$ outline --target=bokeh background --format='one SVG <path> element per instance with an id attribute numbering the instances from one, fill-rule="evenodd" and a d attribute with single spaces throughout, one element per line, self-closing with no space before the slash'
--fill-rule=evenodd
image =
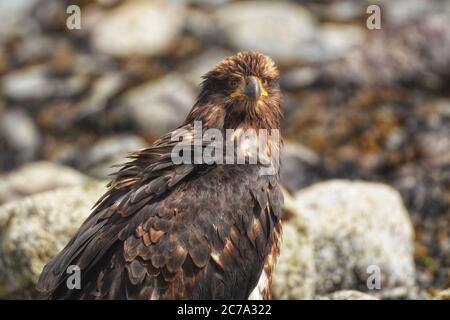
<path id="1" fill-rule="evenodd" d="M 193 104 L 202 75 L 224 57 L 241 50 L 258 50 L 271 56 L 280 67 L 284 117 L 282 129 L 286 147 L 283 156 L 282 182 L 293 196 L 313 184 L 333 179 L 343 179 L 342 188 L 358 188 L 349 180 L 362 180 L 383 183 L 398 191 L 407 210 L 407 224 L 412 222 L 414 233 L 410 249 L 414 289 L 398 294 L 404 298 L 435 296 L 450 284 L 450 1 L 427 0 L 365 1 L 357 0 L 283 1 L 179 0 L 175 1 L 105 0 L 88 1 L 44 0 L 0 0 L 0 201 L 7 209 L 0 209 L 0 263 L 3 274 L 0 278 L 0 296 L 8 298 L 23 290 L 22 282 L 28 285 L 26 271 L 17 272 L 25 262 L 35 274 L 39 268 L 22 256 L 21 246 L 38 246 L 32 240 L 12 234 L 8 228 L 14 219 L 14 203 L 35 193 L 76 184 L 87 179 L 107 179 L 112 163 L 123 162 L 124 154 L 147 145 L 182 121 Z M 319 271 L 315 291 L 323 294 L 340 289 L 362 289 L 353 283 L 341 286 L 340 275 L 333 274 L 329 283 L 321 290 Z M 375 3 L 381 7 L 381 30 L 368 30 L 366 7 Z M 81 7 L 81 29 L 68 30 L 66 9 L 72 3 Z M 396 228 L 399 220 L 388 222 L 391 208 L 385 208 L 382 224 Z M 410 245 L 392 241 L 378 251 L 388 250 Z M 312 297 L 283 292 L 277 296 L 287 298 Z M 293 241 L 293 250 L 301 250 L 302 245 Z M 373 242 L 377 243 L 377 231 L 372 230 Z M 50 226 L 56 220 L 48 219 L 43 224 Z M 287 282 L 297 281 L 296 275 L 291 275 Z M 354 264 L 348 272 L 356 272 Z M 21 232 L 33 231 L 24 227 Z"/>

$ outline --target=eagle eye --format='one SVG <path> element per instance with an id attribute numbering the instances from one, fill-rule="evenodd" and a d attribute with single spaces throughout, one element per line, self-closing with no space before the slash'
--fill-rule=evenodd
<path id="1" fill-rule="evenodd" d="M 237 79 L 231 78 L 229 79 L 228 80 L 228 84 L 229 88 L 233 88 L 233 89 L 237 87 L 239 83 L 239 81 Z"/>
<path id="2" fill-rule="evenodd" d="M 266 87 L 270 86 L 272 82 L 270 79 L 266 78 L 262 78 L 261 80 L 263 85 Z"/>

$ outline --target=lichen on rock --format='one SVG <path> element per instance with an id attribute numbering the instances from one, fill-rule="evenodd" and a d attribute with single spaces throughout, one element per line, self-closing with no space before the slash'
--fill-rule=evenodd
<path id="1" fill-rule="evenodd" d="M 105 182 L 90 182 L 83 185 L 55 190 L 42 193 L 16 201 L 8 203 L 0 207 L 0 270 L 0 298 L 39 298 L 39 294 L 34 288 L 42 269 L 47 262 L 64 247 L 88 215 L 92 206 L 105 190 Z"/>

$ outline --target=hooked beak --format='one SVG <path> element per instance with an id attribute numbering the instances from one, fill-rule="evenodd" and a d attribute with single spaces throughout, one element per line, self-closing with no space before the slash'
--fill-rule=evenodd
<path id="1" fill-rule="evenodd" d="M 238 87 L 235 92 L 234 92 L 230 95 L 233 97 L 240 96 L 244 96 L 251 99 L 256 99 L 261 97 L 262 96 L 268 96 L 267 92 L 262 84 L 260 79 L 258 77 L 254 76 L 247 76 Z"/>

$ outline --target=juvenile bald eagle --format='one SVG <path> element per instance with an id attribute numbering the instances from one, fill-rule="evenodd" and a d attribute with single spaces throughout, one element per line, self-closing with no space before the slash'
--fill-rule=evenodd
<path id="1" fill-rule="evenodd" d="M 279 167 L 277 159 L 270 157 L 270 165 L 275 168 L 274 174 L 261 174 L 261 168 L 267 164 L 249 162 L 247 157 L 245 163 L 173 163 L 173 147 L 180 141 L 174 141 L 173 134 L 169 133 L 158 140 L 150 147 L 132 154 L 130 161 L 122 166 L 108 186 L 108 191 L 99 200 L 90 215 L 64 249 L 45 266 L 38 282 L 38 288 L 53 299 L 237 299 L 270 298 L 269 286 L 272 272 L 279 250 L 283 196 L 279 184 Z M 222 132 L 233 128 L 232 141 L 236 140 L 240 133 L 248 129 L 278 129 L 281 115 L 277 68 L 269 57 L 255 52 L 243 52 L 225 59 L 204 76 L 199 97 L 183 124 L 177 129 L 186 132 L 184 139 L 194 139 L 194 122 L 201 121 L 202 130 L 217 129 Z M 66 271 L 73 264 L 81 269 L 81 289 L 69 289 L 66 283 L 70 274 Z M 270 138 L 259 149 L 266 155 L 270 155 Z M 240 147 L 248 157 L 244 143 Z"/>

